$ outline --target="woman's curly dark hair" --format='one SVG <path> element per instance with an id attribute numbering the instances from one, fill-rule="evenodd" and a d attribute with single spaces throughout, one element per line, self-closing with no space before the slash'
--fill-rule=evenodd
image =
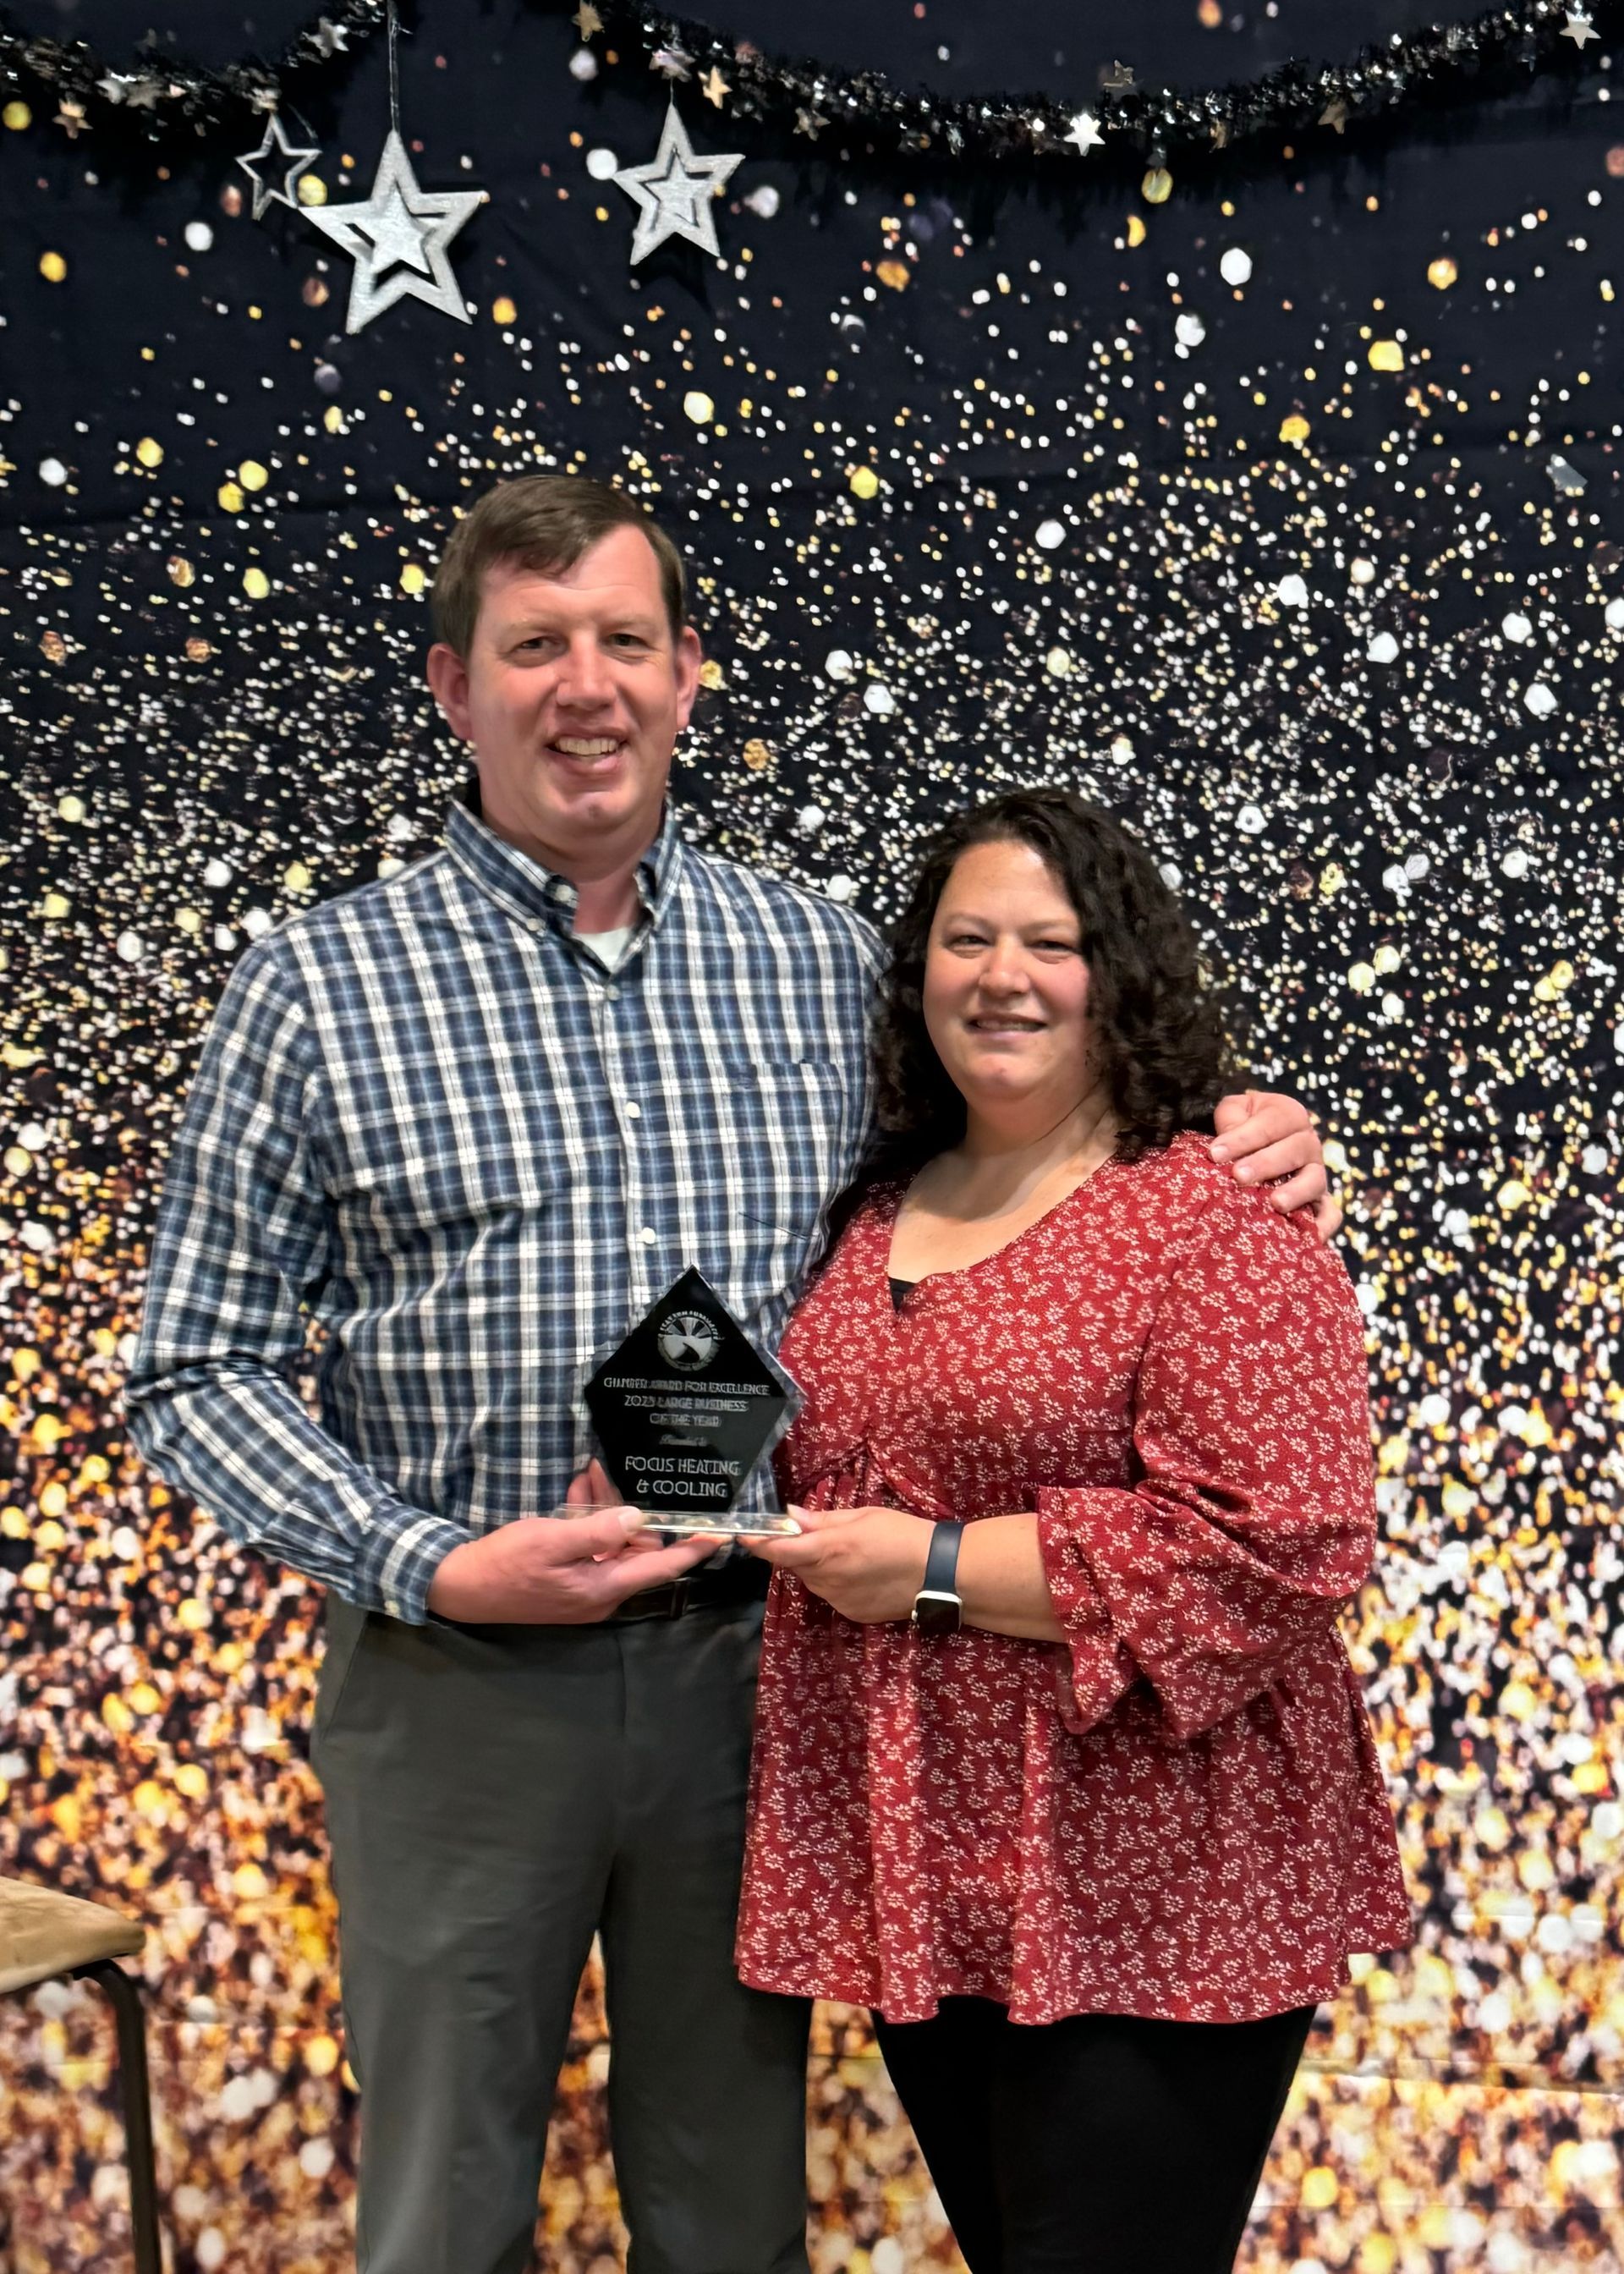
<path id="1" fill-rule="evenodd" d="M 881 982 L 873 1043 L 881 1136 L 870 1177 L 921 1163 L 961 1140 L 966 1108 L 931 1043 L 921 1005 L 929 937 L 941 896 L 958 859 L 973 846 L 1000 840 L 1027 844 L 1041 856 L 1066 892 L 1080 922 L 1080 949 L 1090 972 L 1089 1014 L 1097 1041 L 1099 1067 L 1119 1128 L 1118 1158 L 1132 1159 L 1206 1119 L 1236 1069 L 1218 997 L 1201 971 L 1197 943 L 1181 907 L 1148 851 L 1113 817 L 1066 790 L 1045 787 L 1011 792 L 953 817 L 930 842 L 906 904 L 891 933 L 890 964 Z"/>

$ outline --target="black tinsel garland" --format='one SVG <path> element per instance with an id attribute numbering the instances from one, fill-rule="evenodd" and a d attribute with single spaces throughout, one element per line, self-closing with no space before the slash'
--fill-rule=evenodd
<path id="1" fill-rule="evenodd" d="M 604 34 L 640 48 L 651 67 L 669 79 L 694 79 L 703 91 L 713 70 L 728 84 L 718 107 L 733 118 L 773 121 L 812 139 L 859 134 L 903 154 L 988 162 L 1039 158 L 1087 162 L 1084 142 L 1155 165 L 1196 151 L 1205 155 L 1259 136 L 1335 131 L 1427 102 L 1433 106 L 1498 94 L 1562 64 L 1584 69 L 1582 50 L 1568 26 L 1581 24 L 1595 34 L 1624 18 L 1617 1 L 1522 0 L 1521 6 L 1492 8 L 1467 21 L 1426 26 L 1363 49 L 1347 64 L 1314 67 L 1291 61 L 1255 81 L 1189 94 L 1132 87 L 1131 72 L 1107 79 L 1098 97 L 1081 105 L 1047 95 L 991 94 L 956 100 L 898 87 L 878 72 L 838 73 L 812 62 L 772 58 L 691 20 L 668 16 L 630 0 L 595 0 Z M 1085 115 L 1094 131 L 1074 131 Z"/>
<path id="2" fill-rule="evenodd" d="M 1624 28 L 1624 0 L 1522 0 L 1457 22 L 1429 26 L 1364 49 L 1348 64 L 1314 67 L 1293 60 L 1254 81 L 1191 93 L 1135 87 L 1121 69 L 1084 102 L 998 93 L 957 100 L 900 87 L 880 72 L 838 72 L 812 61 L 771 57 L 698 21 L 669 16 L 630 0 L 583 0 L 572 13 L 585 39 L 616 40 L 667 83 L 691 82 L 727 117 L 778 126 L 815 144 L 861 134 L 869 148 L 970 162 L 1054 160 L 1073 166 L 1118 154 L 1156 165 L 1272 135 L 1335 132 L 1426 104 L 1434 109 L 1503 93 L 1541 72 L 1585 70 L 1590 34 Z M 131 72 L 114 72 L 85 44 L 28 36 L 0 9 L 0 96 L 42 81 L 59 99 L 56 123 L 72 136 L 118 112 L 157 139 L 184 121 L 197 132 L 278 106 L 284 78 L 320 64 L 386 21 L 386 0 L 331 0 L 328 11 L 300 31 L 274 64 L 250 57 L 214 71 L 157 58 Z"/>
<path id="3" fill-rule="evenodd" d="M 215 126 L 240 124 L 244 113 L 269 113 L 279 108 L 284 79 L 323 64 L 346 51 L 350 41 L 380 28 L 387 19 L 387 0 L 329 0 L 326 11 L 295 34 L 274 62 L 250 56 L 213 71 L 154 53 L 126 71 L 114 70 L 84 41 L 65 41 L 27 33 L 17 26 L 10 11 L 0 8 L 0 97 L 27 92 L 30 82 L 45 85 L 59 103 L 56 122 L 73 139 L 94 124 L 139 120 L 149 139 L 162 139 L 183 122 L 202 135 Z"/>

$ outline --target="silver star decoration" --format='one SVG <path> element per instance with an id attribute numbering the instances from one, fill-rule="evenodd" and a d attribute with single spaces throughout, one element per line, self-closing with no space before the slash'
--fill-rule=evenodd
<path id="1" fill-rule="evenodd" d="M 678 47 L 669 46 L 657 49 L 650 56 L 650 67 L 671 79 L 688 80 L 691 75 L 692 58 Z"/>
<path id="2" fill-rule="evenodd" d="M 680 237 L 714 257 L 720 254 L 711 206 L 712 189 L 726 182 L 744 154 L 695 155 L 686 129 L 672 101 L 668 109 L 656 157 L 648 164 L 619 169 L 613 177 L 640 207 L 630 254 L 631 262 L 637 265 L 670 236 Z"/>
<path id="3" fill-rule="evenodd" d="M 304 208 L 305 217 L 357 262 L 345 328 L 354 334 L 408 293 L 460 322 L 471 320 L 450 266 L 445 248 L 485 200 L 484 191 L 428 192 L 420 189 L 401 137 L 392 130 L 386 140 L 370 197 L 363 202 Z"/>
<path id="4" fill-rule="evenodd" d="M 279 117 L 274 114 L 268 118 L 261 145 L 254 152 L 237 155 L 237 162 L 253 183 L 252 219 L 259 221 L 271 202 L 280 202 L 297 210 L 297 180 L 320 154 L 317 147 L 303 148 L 289 144 Z M 270 172 L 282 176 L 281 187 L 263 178 L 259 169 L 261 162 L 271 160 Z"/>
<path id="5" fill-rule="evenodd" d="M 1075 144 L 1079 154 L 1086 155 L 1089 150 L 1102 144 L 1105 139 L 1094 116 L 1085 109 L 1071 117 L 1068 132 L 1064 139 Z"/>
<path id="6" fill-rule="evenodd" d="M 329 56 L 337 51 L 347 51 L 349 31 L 347 26 L 335 25 L 324 16 L 319 19 L 314 35 L 323 56 Z"/>
<path id="7" fill-rule="evenodd" d="M 1581 9 L 1569 9 L 1560 35 L 1573 40 L 1576 47 L 1582 51 L 1587 41 L 1599 37 L 1589 15 Z"/>

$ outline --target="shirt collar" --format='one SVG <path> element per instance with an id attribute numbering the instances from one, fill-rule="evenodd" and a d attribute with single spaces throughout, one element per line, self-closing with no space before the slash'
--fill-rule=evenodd
<path id="1" fill-rule="evenodd" d="M 481 817 L 477 782 L 471 782 L 448 809 L 446 835 L 447 851 L 469 878 L 508 913 L 530 924 L 539 921 L 564 932 L 573 931 L 579 892 L 572 880 L 546 868 L 496 834 Z M 652 923 L 657 925 L 674 891 L 680 870 L 684 849 L 674 807 L 667 799 L 658 833 L 637 865 L 639 898 Z"/>

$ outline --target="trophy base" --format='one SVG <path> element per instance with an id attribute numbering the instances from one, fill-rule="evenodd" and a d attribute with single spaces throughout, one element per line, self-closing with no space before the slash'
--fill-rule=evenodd
<path id="1" fill-rule="evenodd" d="M 801 1528 L 793 1517 L 754 1512 L 741 1516 L 648 1508 L 641 1510 L 646 1517 L 646 1529 L 673 1536 L 714 1535 L 726 1540 L 793 1536 L 798 1536 Z"/>

